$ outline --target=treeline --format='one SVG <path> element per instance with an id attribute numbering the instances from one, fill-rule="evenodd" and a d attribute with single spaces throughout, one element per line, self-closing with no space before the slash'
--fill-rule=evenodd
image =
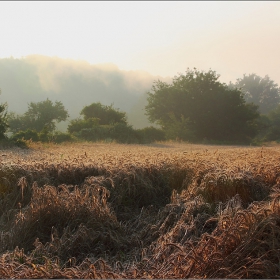
<path id="1" fill-rule="evenodd" d="M 148 103 L 146 109 L 149 120 L 156 123 L 164 130 L 165 134 L 168 139 L 180 139 L 198 143 L 248 144 L 261 143 L 265 141 L 280 141 L 280 89 L 277 84 L 267 76 L 263 78 L 255 74 L 245 75 L 234 83 L 227 84 L 219 82 L 219 76 L 213 69 L 206 72 L 195 69 L 187 69 L 186 73 L 175 77 L 171 84 L 160 81 L 155 82 L 151 90 L 148 94 Z"/>
<path id="2" fill-rule="evenodd" d="M 113 105 L 107 106 L 100 103 L 93 103 L 81 109 L 80 117 L 70 120 L 66 134 L 56 130 L 56 124 L 69 118 L 69 113 L 60 101 L 53 102 L 49 99 L 36 103 L 32 102 L 28 104 L 28 109 L 24 114 L 20 115 L 7 111 L 7 104 L 1 104 L 0 109 L 0 135 L 2 140 L 7 139 L 18 145 L 24 145 L 26 140 L 60 143 L 66 141 L 102 141 L 124 143 L 150 143 L 155 141 L 174 140 L 180 140 L 198 143 L 237 144 L 257 144 L 266 141 L 280 141 L 280 87 L 267 76 L 263 78 L 255 74 L 245 75 L 234 83 L 227 84 L 219 82 L 219 75 L 214 71 L 201 71 L 194 69 L 187 69 L 186 73 L 174 77 L 172 83 L 163 82 L 159 80 L 155 82 L 147 96 L 146 114 L 151 122 L 157 125 L 157 128 L 152 126 L 141 129 L 134 129 L 127 121 L 126 113 L 114 108 Z"/>
<path id="3" fill-rule="evenodd" d="M 23 115 L 18 115 L 12 112 L 7 114 L 2 119 L 6 121 L 3 133 L 7 127 L 7 132 L 11 134 L 9 140 L 20 146 L 26 146 L 26 141 L 41 142 L 49 142 L 60 143 L 68 141 L 100 141 L 124 143 L 138 143 L 142 144 L 165 140 L 164 132 L 160 129 L 149 127 L 142 129 L 135 129 L 127 123 L 126 113 L 112 107 L 112 105 L 106 106 L 98 102 L 84 107 L 81 112 L 80 117 L 70 121 L 66 133 L 61 132 L 56 130 L 56 124 L 69 118 L 68 112 L 60 101 L 53 102 L 48 99 L 41 102 L 28 104 L 28 109 Z M 7 138 L 5 134 L 2 134 L 2 139 Z"/>
<path id="4" fill-rule="evenodd" d="M 58 58 L 39 55 L 29 55 L 21 58 L 0 58 L 0 88 L 2 89 L 1 102 L 7 102 L 9 106 L 9 110 L 21 114 L 25 113 L 28 103 L 42 101 L 48 98 L 53 101 L 58 100 L 62 102 L 69 112 L 69 119 L 77 118 L 82 108 L 92 102 L 99 102 L 105 105 L 115 104 L 113 105 L 127 113 L 128 123 L 132 125 L 136 128 L 142 128 L 151 125 L 144 114 L 144 109 L 146 98 L 145 92 L 149 91 L 154 80 L 159 78 L 169 82 L 171 78 L 156 76 L 152 75 L 144 71 L 135 70 L 131 71 L 125 71 L 112 64 L 91 64 L 85 61 Z M 66 131 L 68 123 L 68 120 L 59 124 L 59 129 Z"/>

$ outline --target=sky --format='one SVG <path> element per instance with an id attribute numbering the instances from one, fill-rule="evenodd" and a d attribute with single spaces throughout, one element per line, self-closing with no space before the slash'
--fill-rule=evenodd
<path id="1" fill-rule="evenodd" d="M 280 86 L 280 1 L 0 1 L 0 58 L 10 57 L 19 58 L 34 54 L 53 56 L 68 59 L 83 60 L 93 64 L 102 64 L 113 63 L 123 70 L 143 70 L 155 75 L 172 77 L 194 67 L 202 71 L 214 70 L 220 75 L 223 82 L 234 81 L 246 74 L 255 73 L 261 76 L 267 75 Z"/>

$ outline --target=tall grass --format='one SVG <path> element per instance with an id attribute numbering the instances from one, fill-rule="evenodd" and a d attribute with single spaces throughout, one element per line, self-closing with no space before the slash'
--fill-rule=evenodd
<path id="1" fill-rule="evenodd" d="M 193 145 L 181 143 L 159 143 L 147 146 L 94 143 L 85 143 L 60 145 L 31 143 L 29 149 L 6 149 L 0 151 L 0 278 L 190 278 L 279 278 L 280 234 L 280 147 L 230 147 Z"/>

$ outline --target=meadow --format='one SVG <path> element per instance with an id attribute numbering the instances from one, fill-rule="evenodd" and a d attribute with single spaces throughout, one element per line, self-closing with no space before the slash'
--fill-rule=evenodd
<path id="1" fill-rule="evenodd" d="M 29 143 L 29 149 L 12 148 L 0 150 L 0 278 L 130 278 L 164 278 L 168 279 L 183 278 L 280 278 L 280 146 L 253 147 L 249 146 L 217 146 L 167 142 L 144 145 L 129 145 L 109 143 L 85 143 L 69 144 L 43 144 Z"/>

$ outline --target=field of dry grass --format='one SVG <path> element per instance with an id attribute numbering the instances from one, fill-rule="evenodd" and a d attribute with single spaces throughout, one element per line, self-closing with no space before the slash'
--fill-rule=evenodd
<path id="1" fill-rule="evenodd" d="M 91 143 L 53 145 L 31 144 L 30 149 L 7 149 L 0 152 L 0 278 L 185 278 L 280 278 L 280 146 L 265 147 L 209 146 L 167 142 L 150 145 L 130 145 Z"/>

